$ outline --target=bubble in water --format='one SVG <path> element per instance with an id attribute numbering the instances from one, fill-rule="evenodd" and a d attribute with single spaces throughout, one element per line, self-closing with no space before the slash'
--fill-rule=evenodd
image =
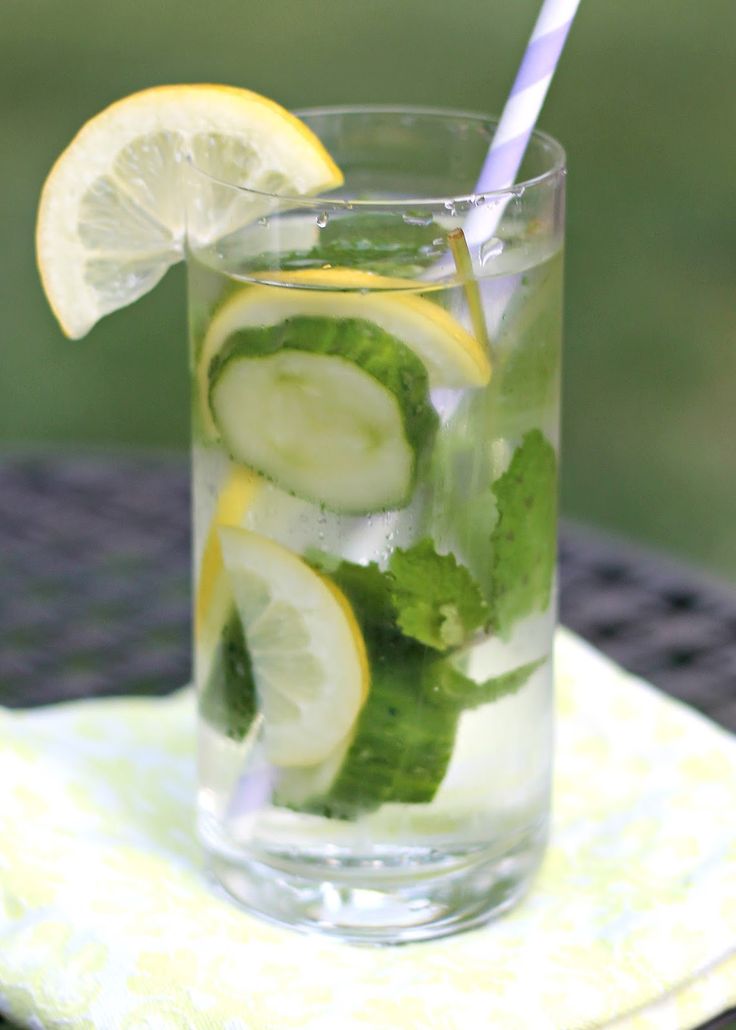
<path id="1" fill-rule="evenodd" d="M 267 217 L 262 217 L 258 219 L 257 223 L 259 226 L 266 227 L 269 225 L 269 221 Z"/>
<path id="2" fill-rule="evenodd" d="M 326 227 L 329 221 L 329 215 L 327 211 L 322 211 L 317 215 L 316 219 L 316 223 L 318 228 L 322 229 Z"/>
<path id="3" fill-rule="evenodd" d="M 476 207 L 481 207 L 486 203 L 487 199 L 485 195 L 481 194 L 474 197 L 473 200 L 473 205 Z"/>
<path id="4" fill-rule="evenodd" d="M 444 202 L 444 207 L 448 212 L 451 216 L 455 217 L 457 213 L 457 206 L 455 200 L 448 200 Z"/>
<path id="5" fill-rule="evenodd" d="M 326 512 L 324 506 L 320 506 L 320 512 L 317 521 L 317 537 L 320 544 L 323 544 L 325 540 L 328 517 Z"/>
<path id="6" fill-rule="evenodd" d="M 491 239 L 483 243 L 480 248 L 480 255 L 481 265 L 484 266 L 490 261 L 498 257 L 503 253 L 504 247 L 503 241 L 496 237 L 492 237 Z"/>
<path id="7" fill-rule="evenodd" d="M 432 216 L 418 212 L 407 212 L 402 215 L 403 220 L 406 224 L 424 227 L 432 224 L 433 220 Z"/>

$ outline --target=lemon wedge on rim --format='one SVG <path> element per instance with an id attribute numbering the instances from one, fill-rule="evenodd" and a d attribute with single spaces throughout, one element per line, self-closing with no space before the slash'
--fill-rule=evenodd
<path id="1" fill-rule="evenodd" d="M 241 528 L 225 527 L 219 531 L 224 562 L 243 629 L 264 723 L 264 743 L 269 760 L 280 766 L 309 766 L 321 762 L 336 749 L 352 729 L 369 689 L 369 668 L 364 639 L 350 604 L 340 590 L 288 549 L 259 534 Z"/>
<path id="2" fill-rule="evenodd" d="M 339 186 L 343 176 L 315 135 L 297 118 L 272 101 L 250 91 L 228 86 L 202 84 L 162 86 L 135 93 L 109 106 L 85 124 L 53 166 L 41 193 L 36 232 L 37 262 L 47 298 L 66 335 L 81 338 L 103 315 L 129 304 L 153 288 L 169 267 L 184 256 L 187 158 L 213 178 L 202 181 L 197 228 L 199 243 L 218 238 L 259 214 L 256 199 L 217 184 L 217 179 L 261 191 L 298 195 L 313 193 Z"/>

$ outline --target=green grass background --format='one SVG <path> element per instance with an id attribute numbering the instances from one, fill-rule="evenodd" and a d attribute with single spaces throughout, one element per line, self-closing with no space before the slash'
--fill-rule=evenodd
<path id="1" fill-rule="evenodd" d="M 569 157 L 563 505 L 565 512 L 659 545 L 736 578 L 736 3 L 732 0 L 583 0 L 540 124 L 565 142 Z M 65 342 L 45 305 L 35 272 L 32 242 L 36 197 L 52 161 L 83 121 L 110 101 L 149 84 L 183 81 L 218 81 L 248 86 L 292 107 L 345 102 L 445 104 L 481 110 L 500 109 L 535 16 L 539 0 L 128 0 L 120 5 L 90 0 L 2 0 L 0 7 L 0 177 L 2 343 L 0 381 L 0 447 L 186 446 L 187 428 L 183 278 L 179 269 L 138 305 L 107 318 L 83 342 Z"/>

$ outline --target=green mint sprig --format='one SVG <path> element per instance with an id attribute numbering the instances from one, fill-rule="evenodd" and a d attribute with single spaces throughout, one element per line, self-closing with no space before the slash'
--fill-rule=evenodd
<path id="1" fill-rule="evenodd" d="M 375 562 L 365 566 L 347 561 L 337 561 L 317 551 L 308 552 L 307 559 L 320 571 L 326 572 L 348 597 L 360 623 L 375 628 L 381 626 L 443 654 L 463 646 L 478 630 L 490 624 L 491 614 L 477 584 L 468 570 L 452 554 L 440 555 L 428 537 L 409 548 L 398 548 L 393 552 L 387 571 L 382 571 Z"/>
<path id="2" fill-rule="evenodd" d="M 389 592 L 396 614 L 396 623 L 404 634 L 442 653 L 460 647 L 477 631 L 490 622 L 490 613 L 477 584 L 470 573 L 452 554 L 439 555 L 429 537 L 407 549 L 396 548 L 389 562 Z"/>
<path id="3" fill-rule="evenodd" d="M 366 268 L 385 275 L 407 275 L 432 265 L 447 251 L 446 233 L 437 223 L 405 222 L 398 214 L 352 214 L 345 218 L 333 215 L 319 233 L 318 243 L 312 248 L 283 253 L 279 259 L 279 268 L 290 270 L 328 265 L 351 268 Z M 268 267 L 271 259 L 270 255 L 264 255 L 254 261 L 254 267 Z"/>
<path id="4" fill-rule="evenodd" d="M 501 637 L 507 637 L 511 627 L 517 620 L 536 610 L 544 610 L 549 603 L 554 572 L 556 553 L 557 464 L 554 449 L 541 431 L 535 429 L 527 433 L 513 455 L 508 468 L 493 484 L 497 517 L 491 536 L 492 566 L 490 589 L 490 599 L 494 627 Z"/>

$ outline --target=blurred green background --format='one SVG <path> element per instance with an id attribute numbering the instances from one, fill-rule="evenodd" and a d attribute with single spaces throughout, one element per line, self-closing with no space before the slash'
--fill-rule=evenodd
<path id="1" fill-rule="evenodd" d="M 733 70 L 736 66 L 736 5 L 733 0 L 583 0 L 540 124 L 566 144 L 569 162 L 563 506 L 566 513 L 651 542 L 736 578 L 736 291 L 736 117 Z M 181 81 L 218 81 L 248 86 L 292 107 L 343 102 L 401 102 L 499 110 L 537 12 L 539 0 L 213 0 L 128 0 L 123 5 L 84 0 L 3 0 L 0 16 L 0 104 L 2 132 L 2 374 L 0 378 L 0 448 L 107 446 L 185 448 L 187 428 L 183 275 L 175 269 L 152 296 L 108 318 L 81 342 L 65 342 L 44 302 L 35 271 L 32 241 L 36 199 L 49 166 L 83 121 L 110 101 L 147 85 Z"/>

